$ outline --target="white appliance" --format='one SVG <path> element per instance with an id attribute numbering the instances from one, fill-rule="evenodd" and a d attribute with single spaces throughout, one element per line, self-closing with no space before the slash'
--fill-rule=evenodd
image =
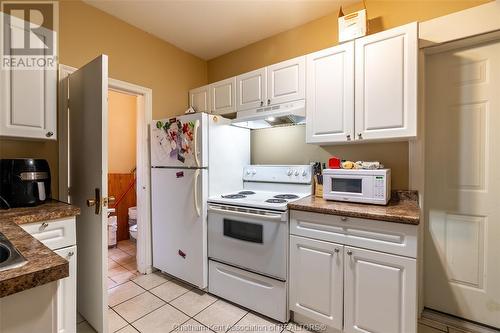
<path id="1" fill-rule="evenodd" d="M 233 121 L 233 125 L 251 129 L 258 129 L 278 126 L 300 124 L 304 124 L 306 119 L 305 108 L 305 100 L 297 100 L 297 101 L 253 109 L 246 110 L 237 112 L 237 116 Z"/>
<path id="2" fill-rule="evenodd" d="M 287 286 L 288 274 L 288 246 L 289 232 L 287 203 L 312 195 L 312 168 L 308 165 L 282 166 L 259 165 L 245 167 L 243 175 L 243 189 L 210 197 L 208 201 L 209 292 L 285 323 L 288 319 Z"/>
<path id="3" fill-rule="evenodd" d="M 359 169 L 325 169 L 323 172 L 323 198 L 327 200 L 331 200 L 386 205 L 390 199 L 391 193 L 391 169 L 377 169 L 373 170 Z"/>
<path id="4" fill-rule="evenodd" d="M 206 288 L 208 276 L 207 249 L 207 196 L 223 192 L 236 190 L 242 187 L 242 169 L 250 161 L 250 130 L 230 126 L 230 121 L 219 116 L 209 115 L 205 113 L 196 113 L 173 118 L 155 121 L 151 127 L 151 149 L 152 219 L 153 266 L 163 271 L 200 288 Z"/>

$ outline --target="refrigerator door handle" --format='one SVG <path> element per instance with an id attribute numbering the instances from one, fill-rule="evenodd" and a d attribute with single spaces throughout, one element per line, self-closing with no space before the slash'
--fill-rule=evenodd
<path id="1" fill-rule="evenodd" d="M 199 120 L 196 120 L 194 126 L 193 133 L 194 131 L 194 136 L 193 140 L 194 144 L 194 148 L 193 152 L 195 161 L 196 167 L 200 167 L 200 163 L 198 155 L 198 134 L 199 124 Z"/>
<path id="2" fill-rule="evenodd" d="M 198 180 L 200 172 L 200 169 L 196 169 L 194 176 L 194 186 L 193 190 L 194 196 L 194 204 L 197 215 L 199 217 L 201 216 L 201 212 L 198 200 Z"/>

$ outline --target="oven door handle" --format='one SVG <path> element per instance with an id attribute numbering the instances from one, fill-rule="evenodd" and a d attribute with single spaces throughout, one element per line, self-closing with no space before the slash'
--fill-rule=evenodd
<path id="1" fill-rule="evenodd" d="M 222 208 L 219 208 L 215 206 L 209 205 L 208 210 L 208 212 L 212 212 L 229 215 L 237 216 L 242 217 L 246 217 L 262 219 L 266 220 L 279 222 L 282 221 L 282 214 L 278 213 L 274 214 L 275 213 L 266 213 L 262 214 L 246 212 L 242 211 L 227 210 Z"/>

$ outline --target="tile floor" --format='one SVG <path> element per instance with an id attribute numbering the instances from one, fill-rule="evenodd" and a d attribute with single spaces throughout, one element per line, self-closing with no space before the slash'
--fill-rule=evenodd
<path id="1" fill-rule="evenodd" d="M 117 247 L 108 251 L 108 298 L 109 302 L 108 317 L 110 333 L 158 333 L 220 333 L 224 332 L 233 333 L 240 331 L 247 333 L 309 333 L 305 328 L 293 323 L 284 325 L 217 298 L 207 293 L 196 289 L 173 278 L 157 272 L 149 275 L 141 275 L 136 271 L 135 256 L 136 250 L 134 241 L 121 241 Z M 95 333 L 93 329 L 82 317 L 78 315 L 77 333 Z M 418 333 L 434 333 L 453 332 L 449 330 L 441 330 L 425 325 L 419 324 Z"/>

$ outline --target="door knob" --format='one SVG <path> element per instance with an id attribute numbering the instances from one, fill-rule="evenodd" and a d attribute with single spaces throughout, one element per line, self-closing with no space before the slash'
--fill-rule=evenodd
<path id="1" fill-rule="evenodd" d="M 110 197 L 103 198 L 103 202 L 102 204 L 104 207 L 114 204 L 116 200 L 114 196 L 108 196 Z"/>
<path id="2" fill-rule="evenodd" d="M 351 251 L 347 251 L 347 255 L 352 256 L 353 252 Z"/>
<path id="3" fill-rule="evenodd" d="M 51 131 L 50 131 L 46 133 L 46 137 L 51 137 L 55 134 Z"/>

